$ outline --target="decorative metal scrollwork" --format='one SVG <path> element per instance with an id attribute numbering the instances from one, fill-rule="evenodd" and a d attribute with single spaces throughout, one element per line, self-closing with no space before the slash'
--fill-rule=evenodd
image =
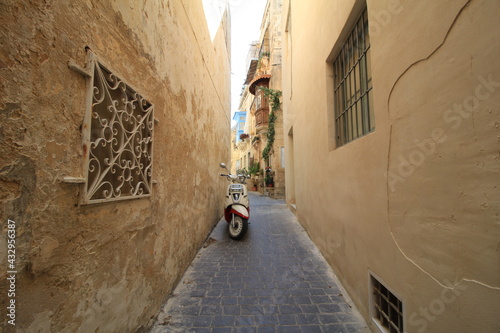
<path id="1" fill-rule="evenodd" d="M 152 159 L 154 118 L 153 114 L 154 106 L 98 62 L 94 61 L 91 112 L 87 120 L 87 125 L 90 131 L 88 146 L 87 182 L 85 186 L 84 203 L 94 203 L 113 200 L 128 199 L 151 195 L 152 186 Z"/>

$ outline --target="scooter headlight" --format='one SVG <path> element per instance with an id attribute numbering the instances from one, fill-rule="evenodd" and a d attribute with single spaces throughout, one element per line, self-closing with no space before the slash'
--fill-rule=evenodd
<path id="1" fill-rule="evenodd" d="M 242 194 L 243 190 L 243 185 L 239 184 L 231 184 L 230 187 L 229 191 L 233 193 L 237 192 L 241 192 Z"/>

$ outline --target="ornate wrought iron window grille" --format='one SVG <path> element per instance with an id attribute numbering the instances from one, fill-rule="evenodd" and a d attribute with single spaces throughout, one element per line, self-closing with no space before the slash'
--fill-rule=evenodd
<path id="1" fill-rule="evenodd" d="M 87 66 L 89 77 L 89 89 L 87 99 L 87 110 L 83 130 L 85 162 L 84 167 L 85 182 L 81 200 L 83 204 L 89 204 L 146 197 L 152 194 L 154 106 L 101 63 L 93 54 L 89 52 L 90 58 Z"/>

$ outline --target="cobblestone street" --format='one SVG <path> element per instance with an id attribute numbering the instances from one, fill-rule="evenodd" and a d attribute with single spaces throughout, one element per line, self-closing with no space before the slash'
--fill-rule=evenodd
<path id="1" fill-rule="evenodd" d="M 160 312 L 150 333 L 177 332 L 332 332 L 339 333 L 370 332 L 354 305 L 339 285 L 337 279 L 316 247 L 281 199 L 277 201 L 252 192 L 250 196 L 251 215 L 248 233 L 242 241 L 232 241 L 227 234 L 227 223 L 221 219 L 204 247 L 200 251 L 170 298 Z"/>

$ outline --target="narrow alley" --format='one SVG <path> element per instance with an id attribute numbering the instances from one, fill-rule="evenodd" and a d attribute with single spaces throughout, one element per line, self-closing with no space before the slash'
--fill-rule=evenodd
<path id="1" fill-rule="evenodd" d="M 0 312 L 0 333 L 328 332 L 342 333 L 500 333 L 500 31 L 500 0 L 83 0 L 1 0 L 0 5 Z M 245 203 L 229 211 L 227 203 L 245 198 L 240 186 L 233 187 L 232 199 L 220 163 L 233 175 L 245 175 L 251 199 L 248 233 L 239 241 L 231 240 L 223 216 L 237 210 L 246 220 Z"/>
<path id="2" fill-rule="evenodd" d="M 251 214 L 249 231 L 242 241 L 231 240 L 227 233 L 227 224 L 224 220 L 220 221 L 161 311 L 151 333 L 174 332 L 329 332 L 341 333 L 369 332 L 363 320 L 319 251 L 282 200 L 274 200 L 251 191 Z"/>

